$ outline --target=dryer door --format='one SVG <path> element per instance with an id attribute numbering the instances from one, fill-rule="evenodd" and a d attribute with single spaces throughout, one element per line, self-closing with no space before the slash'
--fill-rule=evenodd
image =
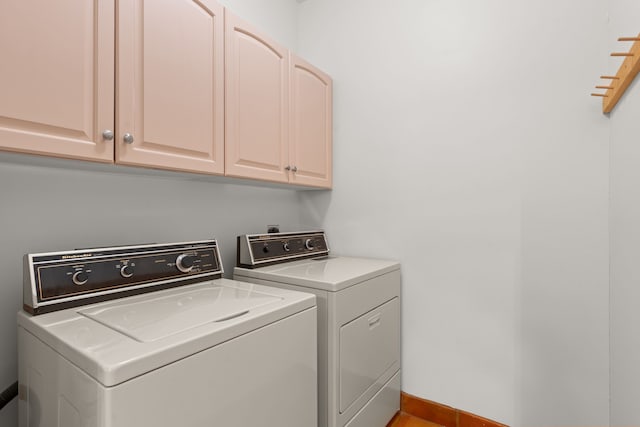
<path id="1" fill-rule="evenodd" d="M 368 398 L 377 392 L 400 366 L 400 315 L 399 298 L 396 297 L 344 325 L 340 329 L 339 371 L 340 395 L 340 413 L 344 413 L 359 397 L 366 393 Z"/>

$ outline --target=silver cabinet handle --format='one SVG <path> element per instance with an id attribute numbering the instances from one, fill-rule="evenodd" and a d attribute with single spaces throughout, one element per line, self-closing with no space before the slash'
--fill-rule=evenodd
<path id="1" fill-rule="evenodd" d="M 291 169 L 294 173 L 298 171 L 297 166 L 293 166 Z"/>
<path id="2" fill-rule="evenodd" d="M 128 144 L 130 144 L 134 142 L 134 138 L 132 134 L 128 133 L 125 133 L 123 136 L 123 141 Z"/>
<path id="3" fill-rule="evenodd" d="M 285 168 L 286 171 L 290 171 L 291 170 L 291 166 L 287 165 Z"/>
<path id="4" fill-rule="evenodd" d="M 103 131 L 102 136 L 104 140 L 110 141 L 114 139 L 114 132 L 108 129 Z"/>

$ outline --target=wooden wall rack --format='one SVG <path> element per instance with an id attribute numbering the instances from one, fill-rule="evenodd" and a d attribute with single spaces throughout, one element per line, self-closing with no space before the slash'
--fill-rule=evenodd
<path id="1" fill-rule="evenodd" d="M 608 113 L 612 111 L 617 103 L 636 76 L 640 70 L 640 35 L 636 37 L 622 37 L 617 40 L 627 42 L 632 41 L 634 42 L 631 48 L 628 52 L 616 52 L 611 54 L 611 56 L 625 58 L 618 71 L 615 76 L 603 75 L 600 79 L 608 80 L 610 84 L 604 85 L 597 85 L 596 88 L 601 89 L 606 89 L 606 93 L 593 93 L 590 95 L 603 98 L 603 113 Z"/>

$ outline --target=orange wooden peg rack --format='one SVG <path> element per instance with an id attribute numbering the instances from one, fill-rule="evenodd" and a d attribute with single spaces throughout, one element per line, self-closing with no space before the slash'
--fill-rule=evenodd
<path id="1" fill-rule="evenodd" d="M 625 58 L 615 76 L 601 76 L 601 79 L 610 80 L 609 84 L 605 86 L 598 85 L 596 88 L 603 89 L 607 89 L 605 93 L 593 93 L 590 95 L 603 98 L 603 113 L 608 113 L 612 111 L 617 103 L 636 76 L 640 70 L 640 35 L 636 37 L 622 37 L 617 40 L 625 42 L 632 41 L 634 42 L 631 48 L 628 52 L 620 52 L 612 53 L 611 56 L 620 57 Z"/>

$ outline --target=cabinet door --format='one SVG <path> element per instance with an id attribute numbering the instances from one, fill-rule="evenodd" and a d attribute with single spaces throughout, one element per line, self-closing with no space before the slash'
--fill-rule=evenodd
<path id="1" fill-rule="evenodd" d="M 226 30 L 226 154 L 225 175 L 281 182 L 287 182 L 286 168 L 288 157 L 288 51 L 258 32 L 249 25 L 227 12 L 225 24 Z"/>
<path id="2" fill-rule="evenodd" d="M 119 0 L 118 15 L 117 123 L 116 163 L 216 174 L 224 173 L 224 78 L 223 74 L 224 48 L 223 8 L 212 0 Z M 123 139 L 127 133 L 133 136 L 133 142 L 127 143 Z"/>
<path id="3" fill-rule="evenodd" d="M 290 176 L 290 183 L 331 188 L 332 184 L 332 79 L 325 73 L 291 53 L 291 72 L 290 83 L 291 105 L 290 162 L 294 171 Z"/>
<path id="4" fill-rule="evenodd" d="M 83 0 L 49 1 L 3 0 L 0 3 L 0 149 L 108 162 L 113 162 L 113 141 L 103 139 L 103 130 L 114 130 L 114 72 L 114 0 L 87 1 Z"/>

